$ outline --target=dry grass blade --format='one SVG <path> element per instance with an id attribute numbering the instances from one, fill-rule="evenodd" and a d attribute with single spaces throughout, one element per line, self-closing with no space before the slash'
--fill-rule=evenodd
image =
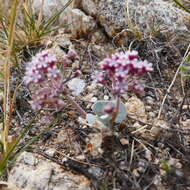
<path id="1" fill-rule="evenodd" d="M 190 10 L 186 7 L 178 0 L 173 0 L 177 5 L 183 9 L 188 13 L 190 13 Z"/>
<path id="2" fill-rule="evenodd" d="M 7 56 L 6 61 L 4 65 L 4 75 L 5 73 L 4 80 L 4 120 L 3 133 L 2 137 L 3 137 L 4 150 L 5 154 L 7 152 L 8 138 L 8 134 L 10 126 L 11 114 L 12 111 L 11 108 L 10 90 L 10 79 L 11 59 L 13 52 L 14 45 L 13 41 L 14 39 L 14 35 L 16 19 L 16 15 L 18 3 L 18 0 L 14 0 L 12 4 L 10 19 L 10 23 L 8 33 L 8 45 Z"/>
<path id="3" fill-rule="evenodd" d="M 132 142 L 131 152 L 129 164 L 129 168 L 131 168 L 132 163 L 135 151 L 134 148 L 135 148 L 134 139 Z"/>
<path id="4" fill-rule="evenodd" d="M 169 94 L 173 85 L 174 85 L 176 79 L 180 71 L 183 64 L 184 64 L 190 53 L 190 43 L 189 45 L 181 62 L 176 72 L 170 85 L 169 88 L 168 88 L 166 93 L 161 104 L 159 111 L 158 116 L 157 118 L 159 119 L 161 115 L 163 108 L 164 105 L 167 97 Z"/>

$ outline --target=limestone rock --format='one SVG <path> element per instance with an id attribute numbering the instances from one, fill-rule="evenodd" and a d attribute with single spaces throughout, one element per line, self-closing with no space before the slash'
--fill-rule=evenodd
<path id="1" fill-rule="evenodd" d="M 86 14 L 93 16 L 96 16 L 97 15 L 99 10 L 98 11 L 97 3 L 96 3 L 92 0 L 82 0 L 81 2 L 81 6 L 83 10 L 84 10 Z"/>
<path id="2" fill-rule="evenodd" d="M 43 7 L 43 16 L 46 18 L 48 18 L 52 16 L 52 14 L 54 14 L 63 7 L 63 5 L 61 0 L 44 0 Z M 42 4 L 43 0 L 33 0 L 32 3 L 32 8 L 34 12 L 35 15 L 38 15 L 40 13 L 42 6 Z"/>
<path id="3" fill-rule="evenodd" d="M 46 20 L 52 16 L 60 10 L 66 5 L 68 5 L 62 13 L 61 14 L 55 23 L 56 25 L 61 24 L 65 24 L 67 19 L 67 15 L 69 11 L 73 8 L 74 5 L 73 4 L 74 1 L 69 4 L 68 4 L 68 0 L 44 0 L 43 7 L 42 9 L 42 4 L 43 0 L 32 0 L 32 6 L 33 14 L 38 16 L 39 15 L 41 10 L 42 10 L 42 14 L 43 16 Z"/>
<path id="4" fill-rule="evenodd" d="M 126 11 L 125 4 L 125 0 L 116 0 L 118 1 L 112 0 L 107 1 L 101 0 L 100 0 L 98 4 L 98 19 L 100 23 L 104 28 L 106 32 L 109 36 L 113 37 L 119 33 L 122 29 L 127 28 Z"/>
<path id="5" fill-rule="evenodd" d="M 82 9 L 85 13 L 97 18 L 95 19 L 103 26 L 107 34 L 111 37 L 116 37 L 120 32 L 129 31 L 133 33 L 136 30 L 144 36 L 152 35 L 154 31 L 158 31 L 166 37 L 170 38 L 169 40 L 176 42 L 185 38 L 188 45 L 188 39 L 190 39 L 190 30 L 189 32 L 190 24 L 190 15 L 186 13 L 186 12 L 170 3 L 163 0 L 116 0 L 82 0 L 81 3 Z"/>
<path id="6" fill-rule="evenodd" d="M 185 12 L 183 10 L 179 9 L 168 2 L 164 2 L 163 0 L 138 0 L 134 1 L 132 0 L 128 0 L 127 7 L 129 19 L 131 19 L 133 25 L 137 26 L 138 28 L 141 32 L 149 34 L 150 33 L 157 28 L 160 32 L 166 36 L 170 36 L 175 40 L 180 39 L 184 37 L 186 39 L 190 37 L 190 31 L 188 27 L 190 26 L 190 15 L 189 15 Z"/>
<path id="7" fill-rule="evenodd" d="M 42 190 L 90 190 L 90 181 L 85 177 L 81 175 L 77 175 L 70 173 L 72 172 L 65 171 L 57 164 L 48 160 L 45 160 L 38 156 L 38 155 L 31 153 L 23 152 L 18 158 L 14 166 L 9 175 L 8 179 L 8 183 L 14 184 L 21 190 L 37 190 L 35 189 Z M 34 164 L 29 164 L 25 161 L 30 159 L 33 158 L 39 160 L 33 165 Z M 26 157 L 30 157 L 27 160 Z"/>
<path id="8" fill-rule="evenodd" d="M 87 15 L 79 9 L 73 9 L 69 11 L 67 15 L 67 21 L 68 27 L 67 25 L 67 30 L 71 32 L 73 38 L 82 37 L 84 37 L 86 35 L 95 28 L 96 24 L 96 23 L 92 17 Z"/>

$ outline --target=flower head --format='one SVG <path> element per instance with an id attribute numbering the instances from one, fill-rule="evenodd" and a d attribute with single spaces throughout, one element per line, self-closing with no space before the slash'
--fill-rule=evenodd
<path id="1" fill-rule="evenodd" d="M 27 64 L 24 79 L 25 84 L 27 85 L 31 85 L 32 87 L 32 100 L 28 103 L 30 103 L 32 108 L 36 110 L 38 110 L 45 107 L 49 108 L 58 109 L 62 108 L 64 105 L 64 103 L 61 97 L 64 91 L 64 83 L 63 76 L 60 71 L 57 67 L 57 61 L 55 55 L 52 54 L 47 51 L 42 51 L 34 56 L 31 61 Z M 68 63 L 72 63 L 77 56 L 76 52 L 72 50 L 69 50 L 68 54 L 66 54 L 63 58 L 63 62 L 64 64 L 66 59 Z M 76 81 L 74 86 L 79 87 L 77 82 Z M 74 73 L 75 76 L 78 73 Z M 80 90 L 79 88 L 77 92 Z"/>
<path id="2" fill-rule="evenodd" d="M 152 65 L 152 64 L 146 61 L 147 60 L 143 61 L 138 60 L 138 52 L 136 51 L 129 51 L 125 52 L 121 52 L 113 54 L 110 56 L 106 58 L 99 63 L 99 66 L 102 71 L 103 72 L 96 72 L 94 76 L 93 77 L 97 83 L 105 83 L 106 79 L 110 79 L 112 83 L 112 87 L 115 93 L 119 94 L 120 93 L 124 93 L 129 90 L 133 90 L 135 91 L 142 92 L 144 88 L 144 86 L 142 82 L 138 82 L 138 78 L 144 75 L 144 74 L 153 70 Z"/>
<path id="3" fill-rule="evenodd" d="M 42 51 L 42 52 L 33 57 L 31 62 L 29 62 L 26 68 L 26 74 L 25 72 L 24 82 L 28 85 L 31 83 L 36 83 L 43 82 L 41 81 L 47 77 L 50 78 L 50 77 L 55 78 L 59 76 L 59 71 L 56 66 L 57 63 L 56 58 L 55 56 L 51 54 L 46 51 Z"/>

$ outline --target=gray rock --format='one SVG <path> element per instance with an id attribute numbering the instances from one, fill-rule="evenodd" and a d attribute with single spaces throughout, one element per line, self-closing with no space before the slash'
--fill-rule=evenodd
<path id="1" fill-rule="evenodd" d="M 81 2 L 81 6 L 83 10 L 84 10 L 86 14 L 93 16 L 96 16 L 99 10 L 98 11 L 97 3 L 95 1 L 91 0 L 82 0 Z"/>
<path id="2" fill-rule="evenodd" d="M 116 0 L 118 1 L 112 0 L 108 1 L 100 0 L 98 4 L 98 19 L 100 23 L 105 29 L 106 33 L 110 36 L 113 37 L 119 33 L 122 29 L 127 28 L 126 10 L 125 1 L 126 0 Z"/>
<path id="3" fill-rule="evenodd" d="M 66 24 L 68 24 L 67 29 L 67 30 L 71 32 L 73 38 L 82 37 L 86 36 L 91 31 L 96 27 L 96 23 L 92 17 L 88 15 L 87 15 L 79 9 L 72 9 L 66 13 L 68 14 L 66 15 L 67 19 L 64 17 L 62 22 L 64 23 L 66 19 Z"/>
<path id="4" fill-rule="evenodd" d="M 102 169 L 100 168 L 99 168 L 92 166 L 92 167 L 88 169 L 89 174 L 90 173 L 97 178 L 101 178 L 103 175 L 104 174 Z"/>
<path id="5" fill-rule="evenodd" d="M 63 7 L 62 1 L 60 0 L 44 0 L 43 9 L 42 8 L 43 12 L 43 16 L 45 16 L 45 18 L 49 18 L 50 17 Z M 33 0 L 32 4 L 32 8 L 34 12 L 35 15 L 39 15 L 40 11 L 41 11 L 42 5 L 43 0 Z"/>
<path id="6" fill-rule="evenodd" d="M 68 2 L 68 0 L 44 0 L 43 7 L 44 8 L 42 8 L 42 4 L 43 0 L 33 0 L 32 3 L 32 8 L 34 15 L 39 15 L 42 9 L 42 14 L 42 15 L 46 20 L 63 8 Z M 67 16 L 66 16 L 68 13 L 71 8 L 72 10 L 73 4 L 74 3 L 70 3 L 62 13 L 62 14 L 60 15 L 61 19 L 58 18 L 56 23 L 55 21 L 55 24 L 64 24 L 66 22 Z"/>
<path id="7" fill-rule="evenodd" d="M 36 165 L 38 161 L 34 155 L 32 154 L 28 154 L 27 152 L 23 152 L 22 156 L 23 158 L 24 163 L 32 166 Z"/>
<path id="8" fill-rule="evenodd" d="M 157 30 L 159 30 L 162 34 L 171 38 L 172 37 L 174 41 L 178 39 L 185 38 L 186 39 L 190 37 L 190 31 L 188 27 L 188 24 L 190 27 L 190 23 L 188 23 L 188 19 L 190 19 L 190 15 L 189 15 L 185 12 L 182 10 L 175 7 L 171 4 L 169 2 L 165 2 L 162 0 L 140 0 L 132 1 L 134 0 L 129 0 L 127 5 L 128 11 L 128 15 L 134 25 L 138 27 L 140 31 L 149 35 L 152 31 Z"/>
<path id="9" fill-rule="evenodd" d="M 156 30 L 174 42 L 180 42 L 177 40 L 183 40 L 184 38 L 187 45 L 190 40 L 190 30 L 189 32 L 190 24 L 190 15 L 184 11 L 178 8 L 172 4 L 163 0 L 116 0 L 81 0 L 81 6 L 85 13 L 90 15 L 96 17 L 99 22 L 104 28 L 106 32 L 110 37 L 114 37 L 118 35 L 122 31 L 135 32 L 137 31 L 146 37 L 152 35 Z"/>
<path id="10" fill-rule="evenodd" d="M 36 154 L 24 152 L 18 158 L 8 177 L 8 183 L 14 184 L 21 190 L 55 190 L 91 190 L 90 185 L 90 181 L 85 177 L 81 175 L 76 175 L 70 172 L 66 171 L 65 171 L 57 164 L 48 160 L 43 159 Z M 32 157 L 38 160 L 38 161 L 36 165 L 32 165 L 26 164 L 26 160 L 30 160 L 31 156 Z M 29 159 L 25 158 L 28 157 Z"/>
<path id="11" fill-rule="evenodd" d="M 126 27 L 125 6 L 125 0 L 116 0 L 118 1 L 112 0 L 88 0 L 82 0 L 81 3 L 82 10 L 86 11 L 85 12 L 85 13 L 97 18 L 100 23 L 104 28 L 107 34 L 112 37 L 114 36 L 124 28 Z"/>
<path id="12" fill-rule="evenodd" d="M 48 156 L 53 157 L 55 154 L 56 153 L 56 149 L 52 148 L 50 148 L 45 151 L 45 152 Z"/>

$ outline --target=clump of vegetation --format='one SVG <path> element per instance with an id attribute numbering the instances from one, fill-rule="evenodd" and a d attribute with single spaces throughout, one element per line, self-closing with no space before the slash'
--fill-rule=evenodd
<path id="1" fill-rule="evenodd" d="M 144 89 L 144 84 L 141 78 L 144 74 L 153 70 L 152 64 L 146 61 L 140 61 L 138 58 L 138 51 L 128 51 L 126 52 L 122 52 L 114 54 L 100 62 L 99 65 L 102 71 L 96 72 L 93 78 L 96 82 L 107 87 L 114 96 L 115 100 L 107 101 L 99 101 L 95 103 L 93 107 L 93 111 L 98 115 L 108 114 L 104 120 L 106 120 L 107 125 L 112 125 L 113 127 L 115 121 L 118 123 L 125 119 L 126 115 L 126 111 L 125 106 L 121 103 L 120 96 L 128 91 L 132 91 L 136 93 L 143 93 Z"/>
<path id="2" fill-rule="evenodd" d="M 93 78 L 99 84 L 107 86 L 115 99 L 108 101 L 98 101 L 93 105 L 92 109 L 96 115 L 91 115 L 90 120 L 92 120 L 92 116 L 96 121 L 98 115 L 98 119 L 108 127 L 113 127 L 115 123 L 119 123 L 126 118 L 126 109 L 124 105 L 120 100 L 120 96 L 128 91 L 132 91 L 136 93 L 143 93 L 144 89 L 144 83 L 140 79 L 144 74 L 153 70 L 152 64 L 145 61 L 140 61 L 138 58 L 138 52 L 134 51 L 127 51 L 114 54 L 99 63 L 100 69 L 103 71 L 96 72 Z M 80 113 L 85 119 L 87 113 L 71 98 L 70 93 L 67 89 L 67 83 L 77 75 L 80 71 L 70 73 L 68 77 L 64 74 L 65 72 L 65 68 L 58 69 L 57 64 L 56 57 L 46 51 L 43 51 L 32 58 L 31 62 L 27 64 L 24 80 L 27 86 L 32 86 L 32 100 L 29 102 L 34 110 L 39 110 L 45 108 L 50 108 L 58 110 L 64 107 L 64 103 L 63 99 L 66 98 Z M 65 57 L 63 58 L 64 62 L 63 65 L 74 62 L 73 61 L 77 58 L 77 54 L 73 50 L 69 50 Z M 89 116 L 87 120 L 89 120 Z"/>
<path id="3" fill-rule="evenodd" d="M 17 91 L 20 85 L 15 90 L 12 97 L 11 92 L 11 70 L 15 63 L 20 63 L 19 56 L 23 49 L 27 47 L 39 44 L 45 36 L 53 31 L 57 31 L 58 27 L 54 27 L 53 25 L 58 18 L 61 13 L 69 6 L 72 0 L 68 1 L 59 11 L 55 13 L 49 18 L 45 20 L 42 15 L 42 11 L 37 17 L 33 13 L 31 7 L 31 1 L 27 0 L 21 4 L 22 1 L 14 0 L 12 1 L 5 1 L 7 2 L 0 1 L 1 6 L 0 7 L 0 57 L 3 63 L 3 67 L 0 68 L 1 79 L 4 83 L 3 118 L 3 126 L 1 131 L 0 142 L 0 175 L 3 175 L 4 170 L 9 162 L 11 157 L 13 159 L 15 151 L 21 141 L 27 133 L 31 127 L 31 123 L 27 125 L 29 126 L 25 128 L 19 137 L 10 137 L 9 132 L 11 125 L 11 121 L 14 110 L 14 105 Z M 20 17 L 18 20 L 18 13 Z"/>
<path id="4" fill-rule="evenodd" d="M 65 66 L 59 70 L 57 67 L 57 61 L 55 56 L 51 54 L 47 51 L 43 51 L 31 59 L 33 60 L 27 64 L 24 80 L 27 86 L 32 86 L 33 90 L 32 95 L 32 99 L 30 103 L 33 109 L 36 110 L 42 109 L 46 107 L 51 108 L 58 110 L 62 108 L 64 105 L 63 97 L 69 100 L 70 103 L 77 108 L 84 117 L 86 114 L 84 110 L 70 97 L 66 84 L 80 73 L 80 71 L 71 72 L 68 76 L 65 76 L 66 70 Z M 68 65 L 68 63 L 72 63 L 77 57 L 77 54 L 73 50 L 69 50 L 65 57 L 63 58 L 64 62 L 63 65 Z"/>

